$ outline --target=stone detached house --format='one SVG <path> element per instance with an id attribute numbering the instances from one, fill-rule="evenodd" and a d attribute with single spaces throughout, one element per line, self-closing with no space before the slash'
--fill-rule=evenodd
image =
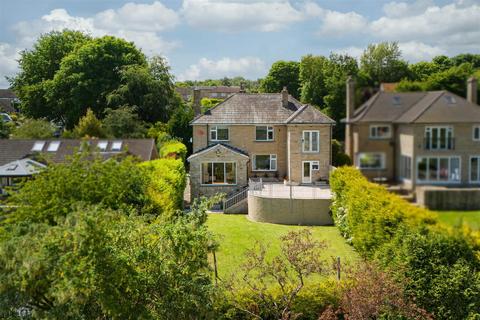
<path id="1" fill-rule="evenodd" d="M 192 87 L 176 87 L 177 93 L 181 96 L 184 101 L 191 101 L 195 94 L 198 95 L 197 99 L 208 98 L 225 99 L 233 94 L 238 93 L 243 89 L 239 86 L 194 86 Z"/>
<path id="2" fill-rule="evenodd" d="M 463 187 L 480 186 L 480 107 L 477 103 L 477 80 L 471 77 L 467 83 L 467 99 L 446 91 L 412 92 L 401 93 L 380 91 L 357 109 L 354 104 L 354 82 L 350 77 L 347 81 L 347 107 L 345 148 L 347 153 L 353 160 L 354 165 L 358 167 L 364 175 L 373 180 L 399 183 L 402 188 L 413 191 L 420 186 L 436 186 Z"/>
<path id="3" fill-rule="evenodd" d="M 331 162 L 331 134 L 334 121 L 312 106 L 302 104 L 294 98 L 285 89 L 280 93 L 259 94 L 247 93 L 236 93 L 204 114 L 199 114 L 199 107 L 195 107 L 197 115 L 192 122 L 193 130 L 193 154 L 189 157 L 192 198 L 202 195 L 212 195 L 220 192 L 229 193 L 248 185 L 249 178 L 261 178 L 267 181 L 288 181 L 292 184 L 313 184 L 318 181 L 328 179 Z"/>

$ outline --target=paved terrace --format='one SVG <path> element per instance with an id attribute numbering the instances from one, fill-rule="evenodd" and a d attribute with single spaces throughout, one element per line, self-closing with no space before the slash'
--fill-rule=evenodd
<path id="1" fill-rule="evenodd" d="M 331 199 L 332 195 L 329 186 L 288 186 L 281 183 L 263 183 L 261 190 L 251 190 L 254 189 L 261 189 L 259 188 L 251 188 L 249 192 L 250 193 L 257 196 L 272 198 L 282 198 L 303 199 Z"/>

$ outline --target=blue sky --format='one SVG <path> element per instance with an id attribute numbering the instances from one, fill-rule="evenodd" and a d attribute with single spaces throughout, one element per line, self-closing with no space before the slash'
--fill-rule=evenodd
<path id="1" fill-rule="evenodd" d="M 331 52 L 349 53 L 357 58 L 368 44 L 383 41 L 398 41 L 405 59 L 413 62 L 428 59 L 439 54 L 453 55 L 463 52 L 480 53 L 480 0 L 418 0 L 414 1 L 346 0 L 335 1 L 307 0 L 168 0 L 146 1 L 82 0 L 0 0 L 0 88 L 9 86 L 3 77 L 13 75 L 17 70 L 18 51 L 30 48 L 38 35 L 45 32 L 67 28 L 81 30 L 96 36 L 108 34 L 122 37 L 134 42 L 148 55 L 158 54 L 166 56 L 177 79 L 201 79 L 240 75 L 252 79 L 264 76 L 272 62 L 282 59 L 295 60 L 306 54 L 316 54 L 327 55 Z"/>

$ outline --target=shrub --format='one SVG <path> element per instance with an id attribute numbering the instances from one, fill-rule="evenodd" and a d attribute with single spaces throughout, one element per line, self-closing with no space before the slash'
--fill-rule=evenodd
<path id="1" fill-rule="evenodd" d="M 331 176 L 330 183 L 333 193 L 332 210 L 335 223 L 344 237 L 364 256 L 371 256 L 375 250 L 391 239 L 395 234 L 398 228 L 402 226 L 415 226 L 425 224 L 433 224 L 437 222 L 435 213 L 413 206 L 406 201 L 390 193 L 382 186 L 369 182 L 358 170 L 351 167 L 343 167 L 334 171 Z"/>
<path id="2" fill-rule="evenodd" d="M 159 152 L 160 153 L 160 157 L 165 158 L 169 158 L 182 159 L 182 162 L 186 160 L 187 149 L 185 145 L 181 142 L 176 140 L 172 140 L 161 144 L 161 146 Z"/>
<path id="3" fill-rule="evenodd" d="M 183 196 L 186 183 L 186 172 L 182 160 L 170 158 L 164 158 L 141 163 L 140 167 L 144 169 L 148 180 L 147 194 L 153 204 L 153 208 L 149 209 L 156 215 L 162 214 L 166 216 L 170 216 L 174 214 L 176 210 L 183 208 Z"/>
<path id="4" fill-rule="evenodd" d="M 29 119 L 27 118 L 21 122 L 19 126 L 14 128 L 12 132 L 12 138 L 19 139 L 46 139 L 53 138 L 56 130 L 56 128 L 53 124 L 46 120 L 42 119 Z"/>

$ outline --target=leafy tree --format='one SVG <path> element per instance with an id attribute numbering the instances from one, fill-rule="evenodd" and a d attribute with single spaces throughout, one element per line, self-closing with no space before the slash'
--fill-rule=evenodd
<path id="1" fill-rule="evenodd" d="M 0 139 L 8 139 L 10 136 L 10 134 L 14 125 L 13 123 L 2 121 L 0 119 Z"/>
<path id="2" fill-rule="evenodd" d="M 54 31 L 41 35 L 31 50 L 25 50 L 20 53 L 19 66 L 20 72 L 14 77 L 9 79 L 12 87 L 20 100 L 19 108 L 23 113 L 29 117 L 55 119 L 57 110 L 55 101 L 47 99 L 47 93 L 49 92 L 52 81 L 56 73 L 59 69 L 63 58 L 82 45 L 91 40 L 89 36 L 77 31 L 63 30 L 65 31 Z"/>
<path id="3" fill-rule="evenodd" d="M 300 97 L 299 63 L 295 61 L 278 61 L 273 63 L 268 74 L 261 82 L 260 88 L 262 92 L 273 93 L 280 93 L 284 86 L 286 86 L 289 93 L 296 98 Z"/>
<path id="4" fill-rule="evenodd" d="M 108 106 L 114 108 L 125 105 L 131 106 L 135 106 L 140 119 L 144 121 L 152 123 L 158 121 L 166 122 L 180 103 L 180 97 L 176 94 L 170 69 L 165 59 L 161 57 L 154 57 L 149 62 L 149 66 L 132 66 L 124 68 L 120 73 L 121 83 L 119 87 L 113 91 L 107 96 Z"/>
<path id="5" fill-rule="evenodd" d="M 383 42 L 378 44 L 370 44 L 363 53 L 360 59 L 360 70 L 366 82 L 369 86 L 378 87 L 381 82 L 397 82 L 408 76 L 408 65 L 406 61 L 402 60 L 400 50 L 397 42 Z"/>
<path id="6" fill-rule="evenodd" d="M 190 124 L 194 117 L 193 109 L 190 104 L 180 104 L 175 111 L 172 116 L 166 124 L 166 132 L 172 137 L 178 139 L 186 145 L 188 150 L 189 155 L 192 151 L 192 128 Z"/>
<path id="7" fill-rule="evenodd" d="M 19 139 L 46 139 L 53 138 L 55 133 L 57 129 L 51 122 L 44 119 L 35 119 L 27 118 L 20 122 L 20 125 L 14 128 L 12 134 L 12 138 Z"/>
<path id="8" fill-rule="evenodd" d="M 449 57 L 444 55 L 440 55 L 433 58 L 432 61 L 435 64 L 442 70 L 446 70 L 454 66 L 454 62 Z"/>
<path id="9" fill-rule="evenodd" d="M 328 93 L 325 84 L 325 74 L 324 70 L 329 62 L 327 57 L 308 55 L 303 57 L 302 57 L 299 68 L 299 76 L 301 84 L 301 100 L 308 103 L 318 106 L 324 106 L 324 98 Z"/>
<path id="10" fill-rule="evenodd" d="M 143 217 L 132 213 L 90 206 L 77 205 L 54 225 L 38 222 L 26 224 L 11 225 L 2 229 L 0 245 L 0 317 L 14 316 L 19 310 L 33 318 L 66 319 L 181 319 L 208 318 L 213 290 L 207 255 L 213 244 L 205 223 L 207 205 L 195 206 L 188 216 L 180 216 L 168 223 L 150 222 Z"/>
<path id="11" fill-rule="evenodd" d="M 219 104 L 220 103 L 224 101 L 224 99 L 212 98 L 203 98 L 201 101 L 202 113 L 203 113 Z"/>
<path id="12" fill-rule="evenodd" d="M 473 54 L 468 53 L 464 54 L 460 54 L 451 58 L 452 61 L 454 65 L 458 66 L 464 63 L 468 63 L 472 64 L 473 68 L 478 69 L 480 68 L 480 54 Z"/>
<path id="13" fill-rule="evenodd" d="M 113 109 L 107 108 L 105 111 L 106 116 L 102 121 L 102 125 L 105 130 L 107 136 L 118 138 L 141 138 L 145 137 L 147 131 L 146 127 L 144 123 L 138 119 L 138 116 L 133 107 L 121 107 L 117 109 Z"/>
<path id="14" fill-rule="evenodd" d="M 85 117 L 80 118 L 78 123 L 75 127 L 73 131 L 75 136 L 80 138 L 85 137 L 89 137 L 104 138 L 106 137 L 106 133 L 102 123 L 95 115 L 91 109 L 87 109 Z"/>
<path id="15" fill-rule="evenodd" d="M 51 112 L 48 116 L 63 121 L 68 129 L 74 126 L 89 106 L 96 115 L 101 115 L 107 104 L 107 95 L 121 85 L 121 71 L 133 65 L 140 66 L 146 66 L 146 61 L 144 56 L 133 44 L 122 39 L 109 36 L 92 39 L 73 51 L 62 59 L 60 66 L 48 88 L 46 96 L 50 104 L 56 104 L 57 112 Z"/>
<path id="16" fill-rule="evenodd" d="M 411 64 L 408 66 L 410 75 L 409 79 L 414 81 L 419 80 L 421 81 L 426 79 L 433 74 L 441 71 L 442 67 L 437 64 L 433 62 L 426 62 L 422 61 L 414 64 Z"/>

